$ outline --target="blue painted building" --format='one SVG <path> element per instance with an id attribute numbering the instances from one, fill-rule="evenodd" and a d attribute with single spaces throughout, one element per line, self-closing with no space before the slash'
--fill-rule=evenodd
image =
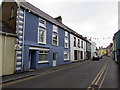
<path id="1" fill-rule="evenodd" d="M 30 4 L 26 2 L 22 2 L 18 4 L 19 8 L 18 7 L 17 13 L 16 26 L 17 30 L 16 30 L 19 37 L 17 40 L 19 43 L 16 45 L 19 47 L 16 51 L 16 72 L 27 71 L 31 69 L 37 69 L 45 67 L 57 66 L 58 65 L 70 63 L 70 33 L 71 31 L 63 24 L 62 23 L 62 19 L 60 16 L 57 18 L 53 18 Z"/>

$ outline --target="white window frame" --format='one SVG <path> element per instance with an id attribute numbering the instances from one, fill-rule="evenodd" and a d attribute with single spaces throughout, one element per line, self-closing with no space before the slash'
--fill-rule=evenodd
<path id="1" fill-rule="evenodd" d="M 52 45 L 57 46 L 58 46 L 58 34 L 54 34 L 53 32 L 52 37 Z M 53 35 L 56 35 L 57 37 L 57 45 L 53 44 Z"/>
<path id="2" fill-rule="evenodd" d="M 59 43 L 58 39 L 59 41 L 58 32 L 58 27 L 55 25 L 53 25 L 53 29 L 52 38 L 52 45 L 57 46 L 58 46 L 58 41 Z M 53 43 L 53 35 L 56 35 L 57 37 L 57 45 Z"/>
<path id="3" fill-rule="evenodd" d="M 12 7 L 11 8 L 10 19 L 14 18 L 14 14 L 15 8 L 14 6 Z"/>
<path id="4" fill-rule="evenodd" d="M 45 55 L 43 54 L 47 54 L 47 60 L 45 60 L 39 61 L 38 59 L 38 63 L 45 63 L 50 62 L 48 60 L 48 56 L 49 51 L 47 50 L 40 50 L 39 52 L 39 56 L 41 54 Z M 40 53 L 40 51 L 44 51 L 43 52 L 47 51 L 48 53 Z"/>
<path id="5" fill-rule="evenodd" d="M 38 28 L 38 43 L 41 44 L 46 44 L 46 30 L 42 28 Z M 39 30 L 44 31 L 44 33 L 43 42 L 40 42 L 39 39 L 39 32 L 41 31 Z"/>
<path id="6" fill-rule="evenodd" d="M 68 60 L 69 60 L 69 56 L 69 51 L 64 51 L 64 59 L 65 61 Z M 66 59 L 65 58 L 65 54 L 67 54 L 68 56 L 68 58 Z"/>
<path id="7" fill-rule="evenodd" d="M 55 25 L 53 25 L 53 32 L 58 33 L 58 27 Z"/>
<path id="8" fill-rule="evenodd" d="M 68 37 L 68 33 L 69 32 L 65 31 L 65 36 Z"/>
<path id="9" fill-rule="evenodd" d="M 39 19 L 39 27 L 42 27 L 46 29 L 46 21 L 44 19 L 40 18 Z M 44 24 L 40 22 L 41 20 L 45 23 Z"/>
<path id="10" fill-rule="evenodd" d="M 69 40 L 68 37 L 66 37 L 65 36 L 64 41 L 64 47 L 66 48 L 68 48 L 69 46 Z M 66 43 L 66 38 L 68 39 L 68 40 Z M 66 46 L 65 44 L 67 43 L 67 46 L 67 47 Z"/>

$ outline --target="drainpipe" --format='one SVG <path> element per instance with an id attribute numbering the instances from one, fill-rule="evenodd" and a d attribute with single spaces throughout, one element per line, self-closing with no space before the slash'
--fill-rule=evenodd
<path id="1" fill-rule="evenodd" d="M 5 71 L 5 67 L 6 57 L 6 36 L 5 34 L 4 43 L 4 54 L 3 67 L 3 71 Z M 2 72 L 2 76 L 4 73 L 5 72 Z"/>

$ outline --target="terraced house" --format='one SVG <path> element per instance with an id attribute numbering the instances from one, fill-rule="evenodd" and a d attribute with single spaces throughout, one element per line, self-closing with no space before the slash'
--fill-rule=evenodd
<path id="1" fill-rule="evenodd" d="M 82 37 L 82 36 L 77 33 L 71 33 L 70 36 L 70 42 L 71 40 L 70 44 L 70 48 L 71 58 L 71 62 L 77 61 L 81 61 L 86 59 L 86 39 Z"/>
<path id="2" fill-rule="evenodd" d="M 37 69 L 45 67 L 57 66 L 58 65 L 70 63 L 73 60 L 84 60 L 86 57 L 86 42 L 89 42 L 84 37 L 80 35 L 76 32 L 68 27 L 62 23 L 62 18 L 63 17 L 59 16 L 56 18 L 54 18 L 50 16 L 34 6 L 27 2 L 21 2 L 12 0 L 14 4 L 8 4 L 11 2 L 4 2 L 3 1 L 2 6 L 4 6 L 4 10 L 9 10 L 5 12 L 3 16 L 7 15 L 6 18 L 7 19 L 2 18 L 7 24 L 13 20 L 15 20 L 9 24 L 17 29 L 13 30 L 15 31 L 18 36 L 18 37 L 15 42 L 15 48 L 16 56 L 14 62 L 15 60 L 14 70 L 15 72 L 19 72 L 28 71 L 32 69 Z M 77 52 L 75 50 L 71 49 L 75 43 L 75 38 L 74 39 L 74 44 L 73 42 L 73 37 L 76 37 L 77 37 L 77 42 L 76 44 L 79 49 L 76 48 Z M 74 55 L 78 54 L 77 55 L 77 56 Z M 70 53 L 73 52 L 75 53 Z"/>

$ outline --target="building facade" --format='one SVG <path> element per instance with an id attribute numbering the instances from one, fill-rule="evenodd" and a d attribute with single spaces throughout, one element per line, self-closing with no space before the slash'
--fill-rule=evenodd
<path id="1" fill-rule="evenodd" d="M 94 55 L 95 57 L 97 52 L 96 51 L 96 43 L 92 41 L 90 41 L 91 45 L 91 59 Z"/>
<path id="2" fill-rule="evenodd" d="M 90 41 L 87 41 L 86 44 L 86 59 L 91 59 L 91 45 Z"/>
<path id="3" fill-rule="evenodd" d="M 18 40 L 19 44 L 21 47 L 21 49 L 17 51 L 17 60 L 15 61 L 19 62 L 19 65 L 16 66 L 17 71 L 27 71 L 31 69 L 39 69 L 39 68 L 55 66 L 63 64 L 70 63 L 70 57 L 69 59 L 70 49 L 70 33 L 60 24 L 59 24 L 60 22 L 48 15 L 38 9 L 34 7 L 30 4 L 26 2 L 22 2 L 20 7 L 17 12 L 18 12 L 17 17 L 17 23 L 18 27 L 17 30 L 19 36 Z M 26 8 L 27 6 L 27 10 Z"/>
<path id="4" fill-rule="evenodd" d="M 81 35 L 75 34 L 77 35 L 73 34 L 70 34 L 70 42 L 71 40 L 70 45 L 70 54 L 71 58 L 70 56 L 71 62 L 78 61 L 82 60 L 80 61 L 85 60 L 85 56 L 86 50 L 85 52 L 86 48 L 85 50 L 86 46 L 85 45 L 85 40 L 84 40 L 79 36 Z"/>
<path id="5" fill-rule="evenodd" d="M 113 41 L 114 45 L 113 43 L 114 47 L 114 56 L 115 62 L 116 60 L 119 64 L 120 60 L 120 30 L 114 34 Z"/>
<path id="6" fill-rule="evenodd" d="M 17 8 L 17 4 L 14 2 L 3 2 L 1 5 L 0 10 L 1 15 L 2 13 L 2 17 L 0 19 L 0 44 L 1 42 L 0 49 L 0 76 L 5 75 L 9 75 L 14 73 L 15 69 L 16 62 L 15 61 L 15 43 L 17 36 L 16 31 L 15 27 L 16 29 L 16 23 L 13 22 L 16 22 L 16 18 L 12 18 L 17 14 L 14 12 L 11 13 L 11 8 L 15 7 L 14 8 L 15 11 Z"/>

